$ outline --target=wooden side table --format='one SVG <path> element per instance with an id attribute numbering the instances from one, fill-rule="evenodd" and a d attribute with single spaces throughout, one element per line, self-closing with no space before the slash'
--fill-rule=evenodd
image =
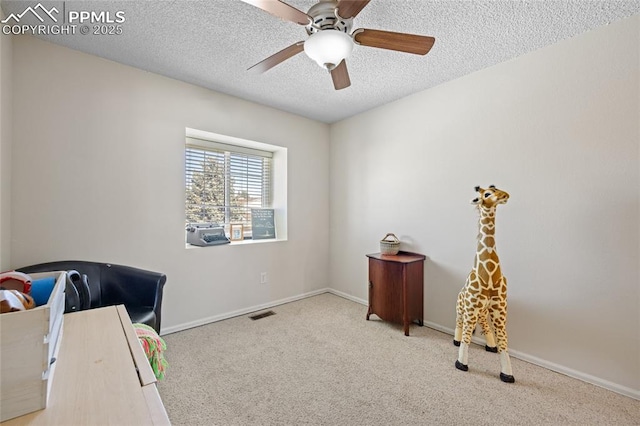
<path id="1" fill-rule="evenodd" d="M 415 320 L 421 327 L 423 323 L 424 267 L 425 255 L 401 251 L 396 255 L 368 254 L 369 262 L 369 305 L 366 317 L 368 321 L 371 314 L 375 314 L 383 320 L 404 325 L 404 335 L 409 336 L 409 324 Z"/>

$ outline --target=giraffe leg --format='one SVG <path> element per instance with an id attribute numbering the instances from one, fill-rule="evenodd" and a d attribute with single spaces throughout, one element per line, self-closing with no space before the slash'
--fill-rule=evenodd
<path id="1" fill-rule="evenodd" d="M 503 382 L 512 383 L 515 381 L 512 371 L 507 345 L 508 345 L 508 341 L 506 329 L 506 318 L 507 308 L 506 299 L 493 301 L 490 310 L 491 315 L 496 334 L 498 349 L 500 356 L 501 369 L 500 378 Z"/>
<path id="2" fill-rule="evenodd" d="M 497 353 L 498 352 L 493 331 L 488 321 L 488 312 L 484 312 L 480 314 L 480 315 L 478 320 L 485 336 L 486 341 L 485 350 L 489 352 Z"/>
<path id="3" fill-rule="evenodd" d="M 482 309 L 482 304 L 478 301 L 475 305 L 470 307 L 465 305 L 464 312 L 464 318 L 462 332 L 461 342 L 459 350 L 458 358 L 456 361 L 455 365 L 459 370 L 466 371 L 468 370 L 468 350 L 472 333 L 477 323 L 478 318 L 478 314 Z"/>
<path id="4" fill-rule="evenodd" d="M 508 351 L 500 352 L 501 371 L 500 375 L 500 379 L 504 382 L 509 383 L 514 383 L 515 379 L 512 373 L 512 369 L 510 361 L 510 357 Z M 512 374 L 502 372 L 507 371 Z"/>
<path id="5" fill-rule="evenodd" d="M 455 346 L 460 346 L 460 344 L 462 333 L 463 324 L 464 306 L 464 287 L 458 295 L 456 307 L 456 325 L 453 342 Z"/>
<path id="6" fill-rule="evenodd" d="M 458 358 L 455 363 L 455 367 L 460 370 L 463 371 L 468 371 L 468 351 L 469 345 L 464 343 L 460 343 Z"/>

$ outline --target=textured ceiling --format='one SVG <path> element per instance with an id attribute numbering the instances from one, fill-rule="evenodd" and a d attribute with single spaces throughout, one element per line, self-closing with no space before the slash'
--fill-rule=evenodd
<path id="1" fill-rule="evenodd" d="M 247 68 L 282 49 L 307 37 L 304 27 L 284 21 L 239 0 L 213 0 L 205 1 L 175 0 L 170 1 L 40 1 L 45 6 L 56 5 L 60 10 L 125 12 L 121 35 L 61 35 L 37 36 L 51 42 L 190 83 L 325 122 L 331 123 L 414 93 L 524 54 L 531 51 L 640 12 L 640 1 L 602 1 L 590 0 L 568 1 L 509 0 L 497 1 L 399 0 L 372 0 L 354 20 L 353 28 L 369 28 L 433 36 L 437 41 L 428 55 L 420 56 L 357 45 L 347 62 L 352 85 L 344 90 L 335 91 L 329 74 L 302 53 L 262 74 L 247 73 Z M 23 12 L 28 5 L 35 6 L 38 1 L 1 1 L 5 15 Z M 289 4 L 305 12 L 314 4 L 315 0 L 287 0 Z M 25 15 L 22 22 L 39 23 Z"/>

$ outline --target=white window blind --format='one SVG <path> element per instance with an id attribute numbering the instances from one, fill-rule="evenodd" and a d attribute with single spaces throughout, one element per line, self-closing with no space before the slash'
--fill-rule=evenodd
<path id="1" fill-rule="evenodd" d="M 271 179 L 272 169 L 272 152 L 188 138 L 185 150 L 186 223 L 213 222 L 222 225 L 233 223 L 242 223 L 246 230 L 250 230 L 251 220 L 251 208 L 270 208 L 272 199 Z"/>

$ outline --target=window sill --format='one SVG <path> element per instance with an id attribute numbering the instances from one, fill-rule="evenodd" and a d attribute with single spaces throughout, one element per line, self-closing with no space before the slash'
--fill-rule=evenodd
<path id="1" fill-rule="evenodd" d="M 270 243 L 274 243 L 286 241 L 288 240 L 285 238 L 275 238 L 277 239 L 272 239 L 254 240 L 250 239 L 239 241 L 232 241 L 227 244 L 214 245 L 208 246 L 197 246 L 185 243 L 185 249 L 205 249 L 213 247 L 223 247 L 244 245 L 248 245 Z"/>

